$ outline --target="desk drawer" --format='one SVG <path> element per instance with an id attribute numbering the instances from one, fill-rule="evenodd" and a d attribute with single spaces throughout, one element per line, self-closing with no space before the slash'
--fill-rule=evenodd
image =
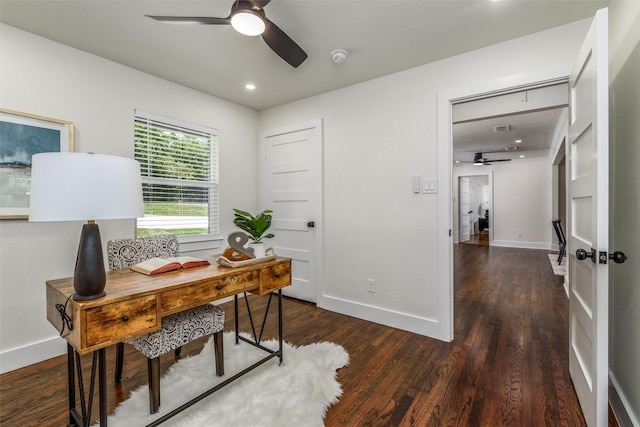
<path id="1" fill-rule="evenodd" d="M 286 263 L 282 263 L 270 267 L 262 268 L 260 272 L 261 285 L 257 295 L 263 295 L 273 291 L 287 286 L 291 284 L 291 275 L 290 264 Z"/>
<path id="2" fill-rule="evenodd" d="M 181 307 L 192 306 L 202 304 L 247 290 L 255 289 L 259 284 L 259 276 L 257 271 L 250 271 L 241 274 L 208 281 L 192 286 L 180 288 L 174 290 L 162 292 L 161 297 L 161 313 L 172 312 Z"/>
<path id="3" fill-rule="evenodd" d="M 96 307 L 86 310 L 86 320 L 84 324 L 86 328 L 86 346 L 89 347 L 107 342 L 140 332 L 145 333 L 158 328 L 160 322 L 157 307 L 157 296 L 151 295 Z"/>

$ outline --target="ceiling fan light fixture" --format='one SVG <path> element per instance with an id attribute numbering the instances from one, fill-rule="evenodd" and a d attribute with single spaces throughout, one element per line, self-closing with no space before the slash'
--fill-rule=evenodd
<path id="1" fill-rule="evenodd" d="M 262 16 L 253 10 L 247 9 L 242 9 L 233 13 L 230 20 L 233 28 L 241 34 L 249 36 L 257 36 L 262 34 L 266 28 L 266 23 Z"/>

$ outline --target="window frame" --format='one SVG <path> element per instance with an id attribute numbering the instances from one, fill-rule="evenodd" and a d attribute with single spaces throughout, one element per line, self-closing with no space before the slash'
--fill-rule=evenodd
<path id="1" fill-rule="evenodd" d="M 208 213 L 208 225 L 209 233 L 193 235 L 177 235 L 181 248 L 181 252 L 187 252 L 199 250 L 219 248 L 222 240 L 220 234 L 220 210 L 219 206 L 220 192 L 219 169 L 219 151 L 218 130 L 213 128 L 186 122 L 176 119 L 137 109 L 134 112 L 133 128 L 134 132 L 134 159 L 140 161 L 137 157 L 135 149 L 136 133 L 136 125 L 145 123 L 150 127 L 156 127 L 160 129 L 165 125 L 169 128 L 184 129 L 185 133 L 202 134 L 208 135 L 210 142 L 211 157 L 209 181 L 184 181 L 187 186 L 192 184 L 196 187 L 209 188 Z M 166 185 L 176 185 L 177 179 L 145 176 L 141 169 L 141 176 L 143 183 L 152 183 L 157 184 L 166 180 Z M 138 235 L 138 217 L 135 222 L 135 234 Z"/>

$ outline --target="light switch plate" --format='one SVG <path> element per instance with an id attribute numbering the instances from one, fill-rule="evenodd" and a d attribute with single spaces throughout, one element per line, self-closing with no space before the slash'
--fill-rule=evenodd
<path id="1" fill-rule="evenodd" d="M 429 193 L 434 194 L 432 193 L 437 193 L 437 180 L 433 179 L 424 179 L 423 182 L 422 189 L 422 193 Z"/>

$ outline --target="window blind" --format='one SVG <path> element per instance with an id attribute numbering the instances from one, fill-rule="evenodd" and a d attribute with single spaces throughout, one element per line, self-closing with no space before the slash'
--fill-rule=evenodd
<path id="1" fill-rule="evenodd" d="M 218 207 L 219 191 L 217 130 L 195 125 L 137 110 L 134 117 L 134 158 L 139 161 L 141 167 L 143 198 L 145 206 L 145 216 L 137 221 L 137 235 L 174 234 L 180 236 L 198 236 L 215 235 L 219 234 Z"/>

